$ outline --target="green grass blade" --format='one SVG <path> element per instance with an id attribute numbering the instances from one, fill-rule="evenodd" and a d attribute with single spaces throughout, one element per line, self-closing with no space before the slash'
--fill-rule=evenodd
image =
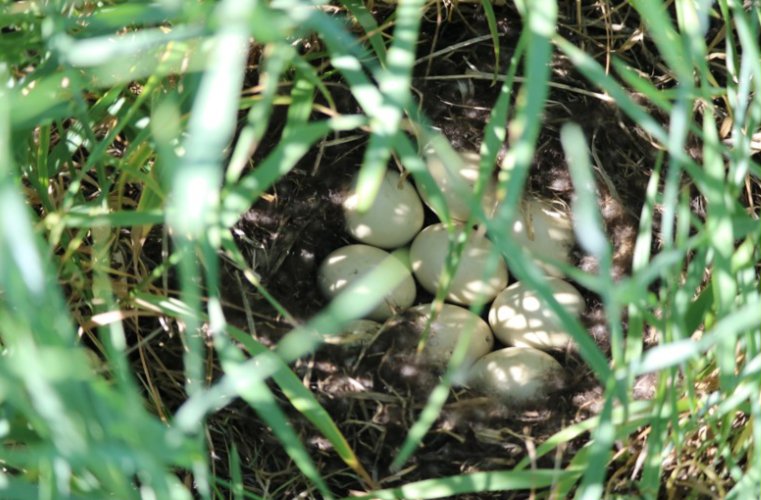
<path id="1" fill-rule="evenodd" d="M 619 366 L 623 365 L 623 335 L 620 318 L 620 306 L 616 301 L 613 293 L 616 288 L 612 278 L 612 249 L 604 230 L 600 212 L 595 182 L 586 139 L 580 127 L 575 124 L 566 124 L 561 128 L 560 138 L 568 163 L 576 195 L 573 202 L 574 228 L 579 245 L 598 261 L 599 269 L 593 288 L 603 299 L 611 336 L 611 348 L 614 365 Z"/>
<path id="2" fill-rule="evenodd" d="M 565 39 L 556 36 L 555 42 L 558 47 L 570 60 L 579 71 L 590 81 L 602 89 L 614 99 L 619 108 L 642 128 L 659 142 L 663 144 L 668 143 L 668 134 L 657 120 L 650 116 L 644 108 L 633 101 L 630 95 L 591 57 Z"/>
<path id="3" fill-rule="evenodd" d="M 239 179 L 242 172 L 266 131 L 271 116 L 273 103 L 277 93 L 280 77 L 284 72 L 295 56 L 295 52 L 289 44 L 276 43 L 269 45 L 265 51 L 266 60 L 261 64 L 263 68 L 259 80 L 262 87 L 260 97 L 248 112 L 247 123 L 241 131 L 232 154 L 226 173 L 226 185 L 231 185 Z"/>
<path id="4" fill-rule="evenodd" d="M 370 123 L 372 131 L 364 156 L 356 187 L 359 211 L 367 210 L 371 206 L 380 187 L 392 149 L 404 110 L 410 104 L 411 96 L 412 69 L 414 65 L 422 9 L 425 0 L 400 0 L 396 12 L 397 19 L 392 44 L 388 51 L 386 59 L 387 66 L 376 75 L 380 91 L 383 95 L 383 100 Z"/>
<path id="5" fill-rule="evenodd" d="M 696 359 L 719 343 L 734 339 L 747 332 L 757 330 L 761 321 L 761 301 L 757 298 L 736 309 L 720 320 L 698 341 L 687 339 L 672 342 L 654 347 L 646 352 L 640 361 L 633 364 L 634 372 L 640 374 L 655 372 L 687 362 L 691 359 Z"/>
<path id="6" fill-rule="evenodd" d="M 240 343 L 254 357 L 267 357 L 271 368 L 268 373 L 257 376 L 252 382 L 257 383 L 271 375 L 293 406 L 309 420 L 335 448 L 336 452 L 348 466 L 355 470 L 360 477 L 370 485 L 374 483 L 331 417 L 319 403 L 312 392 L 307 389 L 281 358 L 272 354 L 269 349 L 255 340 L 248 334 L 230 325 L 224 326 L 231 338 Z M 138 294 L 140 303 L 147 304 L 165 314 L 180 318 L 193 314 L 187 305 L 175 300 L 167 300 L 163 297 L 147 294 Z M 224 376 L 235 382 L 228 387 L 248 386 L 245 377 L 228 375 L 230 372 L 240 370 L 246 373 L 239 363 L 234 363 Z M 288 435 L 290 430 L 281 430 Z M 268 409 L 270 402 L 264 402 Z M 273 418 L 273 413 L 267 416 Z"/>
<path id="7" fill-rule="evenodd" d="M 610 382 L 606 391 L 603 407 L 597 427 L 592 432 L 592 440 L 588 449 L 588 453 L 586 457 L 585 470 L 581 484 L 574 497 L 581 500 L 593 500 L 603 497 L 604 487 L 604 482 L 612 446 L 615 440 L 616 428 L 612 418 L 613 405 L 614 401 L 615 382 Z"/>
<path id="8" fill-rule="evenodd" d="M 365 495 L 352 496 L 345 499 L 369 500 L 374 499 L 384 500 L 405 499 L 432 499 L 448 497 L 460 494 L 489 492 L 494 491 L 500 492 L 543 489 L 553 485 L 558 481 L 575 477 L 579 474 L 574 471 L 566 471 L 539 469 L 528 471 L 505 471 L 483 472 L 425 480 L 409 483 L 397 488 L 373 491 Z"/>
<path id="9" fill-rule="evenodd" d="M 372 485 L 374 482 L 357 457 L 338 427 L 328 413 L 319 403 L 312 392 L 307 389 L 299 378 L 283 363 L 282 367 L 273 376 L 274 380 L 283 391 L 285 395 L 294 406 L 301 413 L 320 431 L 325 438 L 329 440 L 342 460 L 358 474 L 367 484 Z M 257 355 L 267 351 L 266 347 L 256 341 L 249 335 L 231 326 L 229 330 L 231 336 L 245 347 L 251 355 Z"/>
<path id="10" fill-rule="evenodd" d="M 312 145 L 331 131 L 350 130 L 363 125 L 366 121 L 365 117 L 348 115 L 333 118 L 325 121 L 308 123 L 293 127 L 289 137 L 285 141 L 281 141 L 262 163 L 252 172 L 244 176 L 224 194 L 222 214 L 222 225 L 227 226 L 234 224 L 256 199 L 268 189 L 282 176 L 292 169 L 295 165 L 309 150 Z"/>
<path id="11" fill-rule="evenodd" d="M 481 0 L 481 5 L 484 10 L 484 14 L 486 18 L 489 31 L 491 37 L 494 54 L 494 71 L 495 77 L 500 71 L 500 51 L 499 34 L 497 30 L 497 22 L 495 13 L 492 4 L 490 0 Z"/>
<path id="12" fill-rule="evenodd" d="M 648 32 L 657 46 L 660 54 L 664 59 L 669 67 L 674 71 L 676 80 L 685 83 L 690 82 L 692 77 L 691 59 L 684 45 L 685 39 L 677 32 L 672 23 L 665 4 L 656 0 L 632 0 L 632 4 L 637 9 L 648 28 Z"/>
<path id="13" fill-rule="evenodd" d="M 485 134 L 479 171 L 480 179 L 474 188 L 474 198 L 471 205 L 472 209 L 471 219 L 476 221 L 481 208 L 479 191 L 483 191 L 485 184 L 484 180 L 492 176 L 491 167 L 495 162 L 499 146 L 505 139 L 506 132 L 502 124 L 506 122 L 513 82 L 522 51 L 523 44 L 519 42 L 519 47 L 511 62 L 507 76 L 503 82 L 499 98 L 493 109 Z M 459 367 L 458 363 L 450 364 L 447 374 L 431 393 L 425 406 L 417 420 L 407 434 L 399 452 L 391 464 L 392 470 L 397 470 L 407 461 L 436 420 L 448 396 L 451 382 L 450 377 Z M 456 244 L 451 252 L 444 270 L 444 277 L 435 298 L 434 304 L 443 302 L 449 281 L 459 263 L 459 257 L 463 247 L 460 243 L 458 252 Z M 446 215 L 446 205 L 443 200 L 438 201 L 439 193 L 434 193 L 433 198 L 442 205 L 441 211 Z M 402 155 L 402 159 L 406 166 L 412 160 Z M 399 150 L 411 154 L 403 145 Z M 421 346 L 427 340 L 424 336 L 421 340 Z M 479 309 L 477 304 L 472 308 Z M 525 35 L 520 39 L 525 41 Z M 483 213 L 479 216 L 483 220 Z M 453 355 L 453 361 L 457 358 Z M 423 178 L 422 182 L 428 180 Z M 473 311 L 478 314 L 478 310 Z"/>
<path id="14" fill-rule="evenodd" d="M 313 482 L 324 498 L 329 499 L 333 497 L 319 471 L 304 447 L 301 441 L 289 422 L 266 383 L 256 380 L 256 374 L 246 366 L 238 365 L 239 366 L 226 365 L 225 370 L 226 376 L 237 379 L 237 394 L 255 409 L 264 422 L 272 429 L 280 444 L 305 476 Z"/>
<path id="15" fill-rule="evenodd" d="M 375 19 L 362 0 L 341 0 L 340 3 L 347 9 L 360 25 L 367 35 L 367 38 L 377 58 L 382 65 L 387 59 L 386 51 L 386 47 L 383 41 L 379 27 Z"/>

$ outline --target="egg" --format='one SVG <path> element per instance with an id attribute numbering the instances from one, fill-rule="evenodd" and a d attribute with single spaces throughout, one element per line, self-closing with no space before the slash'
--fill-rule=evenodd
<path id="1" fill-rule="evenodd" d="M 470 387 L 508 406 L 518 407 L 531 406 L 544 402 L 550 394 L 563 388 L 565 384 L 565 374 L 561 365 L 550 354 L 528 347 L 509 347 L 494 351 L 480 358 L 470 369 L 468 379 Z"/>
<path id="2" fill-rule="evenodd" d="M 512 227 L 512 237 L 524 247 L 527 252 L 547 275 L 559 277 L 563 276 L 562 270 L 546 262 L 545 259 L 552 259 L 566 263 L 570 263 L 570 249 L 574 242 L 573 225 L 569 213 L 552 205 L 547 201 L 536 198 L 528 198 L 521 204 L 521 210 Z"/>
<path id="3" fill-rule="evenodd" d="M 467 221 L 471 212 L 467 200 L 473 196 L 473 190 L 479 175 L 479 166 L 480 156 L 477 152 L 467 151 L 459 153 L 461 160 L 460 165 L 446 165 L 438 155 L 429 150 L 426 154 L 426 167 L 441 191 L 451 218 L 460 221 Z M 495 205 L 496 195 L 496 184 L 491 177 L 487 181 L 480 203 L 489 216 L 490 209 Z M 417 187 L 421 197 L 426 204 L 433 209 L 430 199 L 430 194 L 423 185 L 418 183 Z"/>
<path id="4" fill-rule="evenodd" d="M 489 323 L 496 337 L 505 344 L 520 347 L 531 347 L 543 350 L 564 349 L 573 345 L 573 339 L 564 329 L 554 313 L 541 301 L 537 293 L 522 282 L 516 282 L 498 294 L 491 306 L 488 316 Z M 570 314 L 578 316 L 583 312 L 585 305 L 583 297 L 573 285 L 557 278 L 550 278 L 546 281 L 553 291 L 553 296 Z"/>
<path id="5" fill-rule="evenodd" d="M 449 304 L 443 304 L 443 308 L 431 324 L 428 338 L 423 351 L 424 358 L 434 365 L 445 367 L 449 361 L 460 337 L 470 331 L 469 343 L 464 364 L 469 365 L 477 359 L 491 351 L 494 343 L 494 337 L 487 323 L 477 315 L 465 308 Z M 431 313 L 431 304 L 423 304 L 411 308 L 409 312 L 415 320 L 415 325 L 421 329 L 421 333 Z"/>
<path id="6" fill-rule="evenodd" d="M 401 178 L 399 173 L 389 170 L 385 174 L 379 190 L 373 203 L 366 212 L 358 212 L 357 207 L 359 200 L 356 192 L 353 188 L 342 205 L 347 230 L 355 239 L 365 244 L 388 249 L 400 247 L 408 243 L 419 231 L 423 227 L 424 215 L 423 205 L 414 187 L 407 181 Z"/>
<path id="7" fill-rule="evenodd" d="M 370 303 L 373 308 L 365 317 L 374 320 L 385 320 L 392 316 L 395 311 L 406 309 L 415 301 L 416 287 L 408 266 L 405 262 L 407 260 L 406 251 L 392 254 L 369 245 L 355 244 L 342 247 L 330 253 L 318 268 L 317 283 L 320 291 L 327 299 L 331 299 L 381 264 L 387 267 L 387 277 L 399 283 L 385 298 L 376 297 L 375 291 L 365 287 L 354 289 L 353 296 L 356 300 Z"/>
<path id="8" fill-rule="evenodd" d="M 490 254 L 495 251 L 491 242 L 482 235 L 471 232 L 465 245 L 457 268 L 451 281 L 446 300 L 456 303 L 468 305 L 480 298 L 487 302 L 494 298 L 507 284 L 508 274 L 504 259 L 499 256 L 494 270 L 488 276 L 484 276 Z M 411 266 L 414 274 L 421 286 L 431 293 L 435 294 L 440 282 L 448 252 L 449 237 L 446 228 L 443 224 L 434 224 L 423 229 L 414 239 L 410 249 Z M 459 226 L 457 230 L 462 233 L 463 227 Z"/>

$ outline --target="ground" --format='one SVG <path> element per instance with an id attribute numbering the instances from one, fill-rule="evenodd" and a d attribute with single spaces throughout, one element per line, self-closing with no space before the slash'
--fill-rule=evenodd
<path id="1" fill-rule="evenodd" d="M 454 390 L 439 420 L 410 461 L 398 472 L 388 468 L 438 375 L 424 366 L 403 375 L 398 369 L 406 325 L 401 317 L 374 344 L 348 347 L 326 345 L 313 355 L 296 363 L 294 369 L 334 418 L 374 480 L 384 488 L 416 480 L 480 470 L 510 469 L 554 432 L 599 412 L 601 389 L 573 352 L 555 353 L 570 375 L 572 383 L 546 406 L 522 411 L 511 410 L 464 389 Z M 326 305 L 315 286 L 315 269 L 329 252 L 352 241 L 343 226 L 340 204 L 342 192 L 361 162 L 366 135 L 351 133 L 346 140 L 323 144 L 314 150 L 247 212 L 236 228 L 236 238 L 265 286 L 292 316 L 279 315 L 245 279 L 236 267 L 226 262 L 223 287 L 229 321 L 271 346 L 296 323 L 305 321 Z M 552 67 L 552 86 L 527 187 L 530 192 L 569 204 L 574 194 L 558 137 L 560 125 L 572 120 L 582 126 L 592 150 L 606 229 L 614 246 L 614 274 L 620 278 L 629 272 L 644 192 L 658 153 L 645 133 L 625 118 L 613 103 L 571 68 L 570 63 L 557 54 Z M 495 64 L 486 18 L 480 6 L 463 4 L 426 10 L 418 56 L 426 59 L 415 67 L 414 91 L 424 112 L 457 149 L 477 149 L 499 87 L 490 80 Z M 228 452 L 234 444 L 241 458 L 245 483 L 255 492 L 271 498 L 290 498 L 302 494 L 317 496 L 249 406 L 237 401 L 212 417 L 208 439 L 217 472 L 225 478 Z M 598 6 L 582 7 L 577 14 L 577 2 L 565 2 L 558 31 L 604 64 L 612 54 L 656 74 L 651 48 L 644 43 L 631 43 L 639 27 L 637 14 L 624 3 L 611 11 Z M 181 344 L 178 337 L 162 334 L 147 340 L 135 355 L 136 368 L 154 389 L 151 399 L 170 410 L 182 401 Z M 332 489 L 340 495 L 366 488 L 294 409 L 292 421 Z M 506 68 L 521 27 L 519 15 L 510 6 L 497 6 L 501 69 Z M 583 289 L 587 305 L 582 321 L 602 348 L 607 350 L 607 332 L 599 298 Z M 565 465 L 587 438 L 584 434 L 565 448 L 538 460 L 538 466 Z M 347 89 L 336 79 L 330 87 L 341 113 L 358 111 Z M 252 162 L 266 154 L 277 141 L 283 124 L 283 115 L 273 117 L 273 124 Z M 574 261 L 584 270 L 594 270 L 595 262 L 575 248 Z M 378 3 L 373 13 L 380 21 L 392 13 L 389 7 Z M 255 84 L 257 51 L 253 52 L 248 84 Z M 643 379 L 637 397 L 651 396 L 652 386 Z M 145 252 L 159 251 L 158 234 Z M 209 353 L 209 365 L 217 375 L 216 359 Z M 499 494 L 494 498 L 523 498 L 523 493 L 510 497 Z M 626 479 L 620 479 L 620 491 L 626 492 Z M 431 298 L 421 292 L 418 303 Z M 428 212 L 428 223 L 436 218 Z"/>

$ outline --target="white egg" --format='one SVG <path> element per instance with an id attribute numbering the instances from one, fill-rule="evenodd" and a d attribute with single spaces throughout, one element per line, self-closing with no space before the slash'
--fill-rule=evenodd
<path id="1" fill-rule="evenodd" d="M 562 367 L 550 354 L 528 347 L 510 347 L 491 352 L 478 360 L 471 368 L 468 379 L 470 387 L 506 405 L 519 407 L 534 405 L 543 401 L 552 393 L 563 388 L 565 384 L 565 375 Z"/>
<path id="2" fill-rule="evenodd" d="M 546 258 L 566 263 L 570 263 L 570 249 L 574 242 L 573 225 L 569 213 L 552 205 L 546 201 L 535 198 L 528 198 L 522 203 L 520 212 L 513 225 L 512 232 L 513 238 L 522 245 L 543 271 L 551 276 L 562 277 L 563 273 L 556 267 L 546 262 Z"/>
<path id="3" fill-rule="evenodd" d="M 340 248 L 329 254 L 319 267 L 317 279 L 318 288 L 326 298 L 331 299 L 381 264 L 387 268 L 387 277 L 398 284 L 387 297 L 378 297 L 375 291 L 365 287 L 353 290 L 353 298 L 359 301 L 363 301 L 373 308 L 365 317 L 375 320 L 385 320 L 392 316 L 395 311 L 406 309 L 414 302 L 416 294 L 415 282 L 406 263 L 406 252 L 391 254 L 383 250 L 367 245 L 356 244 Z"/>
<path id="4" fill-rule="evenodd" d="M 495 268 L 488 276 L 484 276 L 490 254 L 495 251 L 491 242 L 482 235 L 471 233 L 465 245 L 457 268 L 451 281 L 446 299 L 451 302 L 468 305 L 480 298 L 487 302 L 494 298 L 507 284 L 508 276 L 507 269 L 502 257 L 498 256 Z M 410 250 L 411 265 L 415 276 L 420 284 L 431 293 L 435 294 L 443 273 L 448 252 L 449 237 L 444 224 L 434 224 L 423 229 L 413 241 Z M 458 231 L 462 232 L 463 228 L 459 226 Z"/>
<path id="5" fill-rule="evenodd" d="M 356 192 L 353 188 L 343 203 L 343 208 L 347 229 L 352 236 L 360 242 L 382 248 L 396 248 L 407 244 L 422 228 L 424 217 L 423 205 L 416 191 L 411 184 L 394 171 L 387 171 L 384 177 L 374 202 L 366 212 L 358 212 L 357 207 L 359 200 Z"/>
<path id="6" fill-rule="evenodd" d="M 498 294 L 493 303 L 489 312 L 489 323 L 496 337 L 506 344 L 519 347 L 531 347 L 544 350 L 563 349 L 573 345 L 573 339 L 565 330 L 555 315 L 540 299 L 537 293 L 522 282 L 516 282 Z M 583 312 L 585 305 L 584 299 L 577 289 L 570 284 L 557 278 L 550 278 L 546 280 L 552 289 L 555 298 L 570 314 L 578 316 Z"/>
<path id="7" fill-rule="evenodd" d="M 470 332 L 469 344 L 465 359 L 465 364 L 469 365 L 477 359 L 491 351 L 494 343 L 494 337 L 487 323 L 480 317 L 469 310 L 461 307 L 449 304 L 443 304 L 443 308 L 431 324 L 428 338 L 423 353 L 425 359 L 435 365 L 445 367 L 449 361 L 460 337 Z M 416 325 L 423 329 L 431 311 L 431 304 L 424 304 L 411 308 L 409 312 L 416 318 Z"/>
<path id="8" fill-rule="evenodd" d="M 445 165 L 441 158 L 429 150 L 426 155 L 427 169 L 440 189 L 452 219 L 466 221 L 472 212 L 466 200 L 473 196 L 473 190 L 479 175 L 479 165 L 480 157 L 477 152 L 467 151 L 460 153 L 461 162 L 457 165 Z M 491 177 L 487 181 L 481 201 L 484 211 L 491 215 L 490 210 L 495 205 L 496 193 L 496 184 Z M 422 199 L 429 207 L 433 208 L 430 202 L 430 195 L 424 187 L 418 183 L 417 187 Z"/>

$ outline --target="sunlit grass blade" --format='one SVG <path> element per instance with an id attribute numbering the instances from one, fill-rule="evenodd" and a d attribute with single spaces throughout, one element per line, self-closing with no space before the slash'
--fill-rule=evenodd
<path id="1" fill-rule="evenodd" d="M 481 177 L 485 179 L 487 175 L 491 174 L 491 166 L 495 163 L 499 149 L 507 137 L 507 130 L 505 126 L 508 121 L 510 113 L 511 99 L 514 93 L 515 79 L 521 58 L 524 54 L 527 38 L 527 32 L 523 31 L 519 39 L 496 101 L 490 113 L 488 122 L 484 130 L 484 137 L 481 147 L 481 161 L 479 170 Z M 504 190 L 509 180 L 510 170 L 499 170 L 499 188 Z M 504 193 L 498 194 L 498 199 L 504 197 Z"/>
<path id="2" fill-rule="evenodd" d="M 574 229 L 579 245 L 598 261 L 599 269 L 593 290 L 602 296 L 606 306 L 606 314 L 611 330 L 611 346 L 614 363 L 620 366 L 623 360 L 623 337 L 620 325 L 619 305 L 615 301 L 613 292 L 615 288 L 612 277 L 612 248 L 604 229 L 599 207 L 599 202 L 596 192 L 596 187 L 586 139 L 579 125 L 568 123 L 561 130 L 561 141 L 568 163 L 576 194 L 572 207 L 574 216 Z"/>
<path id="3" fill-rule="evenodd" d="M 269 349 L 258 342 L 248 334 L 230 325 L 226 325 L 226 330 L 233 339 L 241 343 L 252 356 L 259 357 L 266 356 L 269 361 L 271 368 L 266 374 L 257 375 L 254 383 L 263 380 L 271 375 L 274 381 L 283 391 L 287 398 L 331 443 L 340 457 L 369 485 L 375 484 L 328 413 L 319 403 L 311 392 L 303 386 L 302 382 L 290 369 L 280 357 L 272 355 Z M 139 294 L 139 303 L 156 309 L 163 313 L 180 318 L 193 314 L 187 305 L 175 300 L 167 300 L 162 297 L 145 294 Z M 243 381 L 240 374 L 236 377 L 225 375 L 231 381 L 230 387 L 235 387 Z M 241 374 L 247 372 L 236 364 L 234 371 L 243 370 Z M 222 400 L 218 404 L 225 404 Z"/>
<path id="4" fill-rule="evenodd" d="M 312 111 L 315 87 L 312 81 L 301 74 L 300 70 L 297 69 L 291 93 L 291 102 L 288 108 L 286 124 L 282 136 L 282 141 L 287 142 L 294 136 L 293 128 L 301 126 L 307 122 Z"/>
<path id="5" fill-rule="evenodd" d="M 367 210 L 374 201 L 381 184 L 394 143 L 394 137 L 399 131 L 399 127 L 405 108 L 409 105 L 411 98 L 410 90 L 420 24 L 421 12 L 425 0 L 400 0 L 396 11 L 397 19 L 391 46 L 387 51 L 386 66 L 376 75 L 379 89 L 383 96 L 382 102 L 370 124 L 372 132 L 365 152 L 356 187 L 359 211 Z"/>
<path id="6" fill-rule="evenodd" d="M 546 488 L 563 479 L 575 478 L 579 473 L 572 471 L 536 469 L 529 471 L 504 471 L 482 472 L 419 481 L 406 484 L 397 488 L 373 491 L 365 495 L 352 496 L 345 499 L 369 500 L 374 499 L 387 500 L 415 498 L 420 499 L 432 499 L 448 497 L 460 494 L 475 493 L 481 493 L 493 491 L 508 491 L 537 490 Z"/>
<path id="7" fill-rule="evenodd" d="M 383 41 L 379 27 L 375 19 L 369 11 L 365 3 L 360 0 L 341 0 L 340 3 L 346 7 L 356 21 L 361 25 L 365 32 L 368 40 L 379 62 L 383 65 L 386 60 L 386 47 Z"/>
<path id="8" fill-rule="evenodd" d="M 448 398 L 454 372 L 458 370 L 462 364 L 473 331 L 463 332 L 458 341 L 443 378 L 430 393 L 425 406 L 412 426 L 409 430 L 401 447 L 390 466 L 391 471 L 398 471 L 415 451 L 435 422 Z"/>
<path id="9" fill-rule="evenodd" d="M 296 164 L 309 150 L 312 145 L 331 131 L 350 130 L 361 126 L 366 123 L 366 117 L 347 115 L 333 118 L 328 120 L 308 123 L 293 127 L 290 136 L 287 140 L 281 141 L 269 155 L 258 166 L 255 170 L 244 176 L 231 188 L 224 194 L 222 214 L 221 218 L 223 226 L 232 226 L 257 198 L 268 189 L 282 176 L 292 169 Z"/>
<path id="10" fill-rule="evenodd" d="M 530 86 L 524 83 L 516 101 L 516 117 L 510 122 L 508 130 L 513 145 L 502 164 L 503 171 L 500 175 L 500 188 L 505 197 L 493 219 L 486 221 L 488 232 L 505 257 L 510 268 L 519 280 L 525 281 L 537 291 L 573 337 L 578 346 L 580 354 L 594 371 L 599 380 L 607 380 L 611 374 L 607 359 L 581 325 L 554 298 L 541 273 L 532 261 L 511 238 L 507 230 L 518 213 L 518 209 L 529 167 L 532 161 L 536 138 L 539 130 L 539 122 L 530 118 L 541 114 L 547 95 L 549 74 L 547 64 L 551 55 L 551 42 L 554 32 L 554 18 L 557 6 L 552 2 L 530 4 L 537 11 L 534 21 L 529 13 L 530 31 L 526 32 L 526 71 L 525 81 L 531 81 Z"/>
<path id="11" fill-rule="evenodd" d="M 509 99 L 512 93 L 513 80 L 521 57 L 523 44 L 519 42 L 516 52 L 511 62 L 507 77 L 503 83 L 499 98 L 493 110 L 485 131 L 485 137 L 482 147 L 482 155 L 479 167 L 479 180 L 474 187 L 474 195 L 471 206 L 471 220 L 475 222 L 485 217 L 480 206 L 480 194 L 484 191 L 486 179 L 490 178 L 499 146 L 505 139 L 506 132 L 503 124 L 507 122 Z M 407 434 L 399 452 L 392 463 L 391 468 L 398 469 L 407 461 L 434 423 L 448 397 L 452 374 L 459 369 L 461 363 L 456 362 L 457 356 L 453 355 L 453 362 L 449 365 L 447 373 L 440 383 L 434 388 L 416 422 Z M 446 262 L 441 284 L 434 299 L 433 312 L 440 308 L 446 294 L 449 282 L 459 264 L 460 254 L 464 244 L 453 241 L 450 245 L 450 252 Z M 437 189 L 429 192 L 436 206 L 440 204 L 444 221 L 448 220 L 446 204 Z M 486 266 L 485 273 L 492 272 L 497 259 L 502 257 L 494 254 L 491 264 Z M 470 309 L 478 315 L 482 304 L 474 304 Z M 424 346 L 427 339 L 423 334 L 418 349 Z M 403 163 L 415 159 L 402 156 Z M 423 175 L 420 181 L 424 183 L 428 180 Z M 436 139 L 429 144 L 436 145 Z M 399 151 L 406 151 L 403 147 Z M 467 339 L 467 334 L 462 337 Z M 522 36 L 521 41 L 526 39 Z"/>
<path id="12" fill-rule="evenodd" d="M 761 300 L 756 299 L 737 309 L 720 320 L 704 335 L 697 341 L 690 339 L 679 340 L 654 347 L 647 351 L 640 360 L 633 365 L 634 372 L 640 374 L 659 371 L 666 368 L 673 367 L 697 358 L 714 347 L 721 342 L 733 341 L 739 336 L 751 331 L 757 330 L 761 320 Z"/>
<path id="13" fill-rule="evenodd" d="M 613 98 L 620 109 L 641 127 L 662 144 L 667 143 L 668 135 L 660 123 L 653 118 L 643 107 L 633 101 L 628 92 L 608 74 L 604 70 L 595 60 L 568 41 L 559 36 L 555 38 L 555 43 L 562 52 L 571 60 L 574 65 L 589 81 L 593 82 Z"/>
<path id="14" fill-rule="evenodd" d="M 333 498 L 319 471 L 304 447 L 301 441 L 289 422 L 283 411 L 279 406 L 268 386 L 261 380 L 257 381 L 255 373 L 242 365 L 235 366 L 229 365 L 225 368 L 226 376 L 235 378 L 238 395 L 255 409 L 265 423 L 270 427 L 284 449 L 304 475 L 312 481 L 325 499 Z"/>
<path id="15" fill-rule="evenodd" d="M 230 259 L 243 274 L 247 281 L 252 284 L 272 308 L 283 318 L 292 325 L 296 325 L 297 322 L 290 313 L 267 289 L 262 283 L 259 275 L 250 267 L 238 246 L 229 232 L 225 232 L 221 237 L 221 247 Z"/>
<path id="16" fill-rule="evenodd" d="M 632 272 L 637 276 L 639 272 L 647 269 L 651 254 L 651 248 L 653 236 L 653 226 L 656 197 L 660 176 L 663 156 L 660 154 L 647 186 L 644 205 L 641 210 L 639 228 L 632 259 Z M 644 311 L 642 306 L 634 301 L 629 301 L 629 328 L 627 332 L 626 344 L 625 361 L 628 364 L 641 356 L 642 348 L 642 339 L 644 332 Z"/>
<path id="17" fill-rule="evenodd" d="M 199 269 L 191 248 L 196 245 L 196 241 L 207 237 L 206 230 L 215 224 L 222 176 L 221 169 L 222 155 L 234 132 L 238 98 L 243 78 L 248 40 L 248 18 L 244 15 L 251 12 L 252 2 L 242 2 L 235 6 L 233 1 L 219 3 L 216 10 L 217 20 L 224 21 L 214 37 L 208 65 L 195 98 L 191 117 L 188 123 L 188 134 L 184 144 L 186 152 L 167 172 L 171 187 L 171 201 L 167 208 L 167 223 L 174 234 L 182 256 L 179 265 L 182 293 L 194 308 L 201 307 L 198 285 Z M 204 370 L 199 325 L 193 316 L 188 316 L 187 323 L 185 367 L 188 393 L 192 394 L 202 387 Z"/>
<path id="18" fill-rule="evenodd" d="M 500 50 L 499 35 L 497 29 L 497 22 L 495 13 L 492 4 L 490 0 L 481 0 L 481 5 L 484 10 L 484 14 L 486 17 L 494 53 L 494 71 L 495 77 L 500 71 Z"/>
<path id="19" fill-rule="evenodd" d="M 112 5 L 107 5 L 88 16 L 88 29 L 90 33 L 111 32 L 128 26 L 141 25 L 153 25 L 168 22 L 180 13 L 177 5 L 163 4 L 148 4 L 142 3 L 132 3 Z M 209 10 L 208 6 L 204 6 L 205 10 Z"/>
<path id="20" fill-rule="evenodd" d="M 338 331 L 349 321 L 363 317 L 370 312 L 409 275 L 400 270 L 400 261 L 396 256 L 392 255 L 382 261 L 374 268 L 342 290 L 328 305 L 305 324 L 294 329 L 281 339 L 275 351 L 286 361 L 292 361 L 310 352 L 322 342 L 322 335 Z"/>
<path id="21" fill-rule="evenodd" d="M 271 117 L 273 103 L 276 96 L 281 75 L 286 69 L 295 55 L 293 48 L 289 45 L 281 43 L 274 43 L 265 48 L 265 59 L 262 65 L 263 69 L 259 79 L 261 88 L 259 97 L 248 112 L 247 123 L 240 132 L 226 172 L 226 184 L 230 185 L 238 180 L 249 159 L 254 152 L 265 133 Z"/>
<path id="22" fill-rule="evenodd" d="M 301 380 L 289 369 L 284 365 L 272 378 L 277 383 L 291 403 L 300 412 L 320 431 L 325 438 L 329 440 L 342 460 L 350 467 L 369 485 L 373 486 L 374 482 L 359 460 L 334 421 L 327 412 L 319 403 L 312 392 L 305 388 Z M 266 347 L 257 342 L 249 335 L 233 327 L 229 327 L 230 335 L 247 349 L 251 355 L 256 355 L 266 351 Z"/>
<path id="23" fill-rule="evenodd" d="M 654 0 L 633 0 L 632 3 L 639 12 L 648 28 L 648 32 L 656 44 L 661 55 L 675 74 L 676 80 L 684 83 L 691 82 L 692 73 L 692 58 L 685 52 L 683 44 L 685 41 L 681 34 L 677 32 L 670 18 L 665 4 Z"/>

